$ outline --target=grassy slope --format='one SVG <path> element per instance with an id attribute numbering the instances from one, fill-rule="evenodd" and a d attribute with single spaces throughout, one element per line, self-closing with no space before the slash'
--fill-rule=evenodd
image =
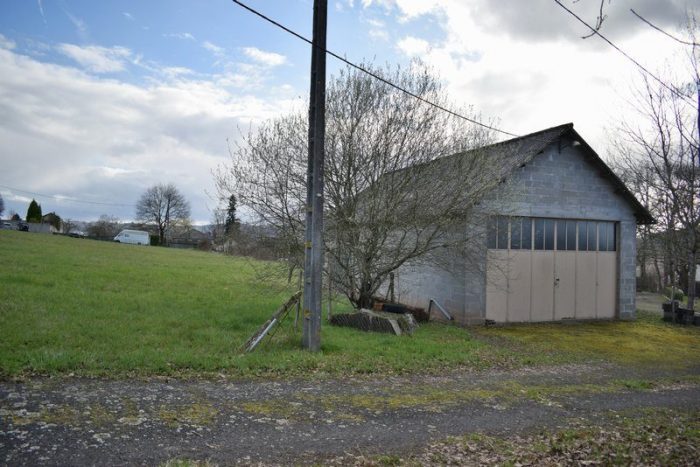
<path id="1" fill-rule="evenodd" d="M 539 325 L 469 330 L 434 323 L 421 326 L 413 337 L 397 337 L 323 325 L 322 330 L 322 353 L 313 354 L 299 350 L 300 337 L 288 320 L 273 341 L 250 355 L 240 355 L 237 350 L 290 294 L 291 290 L 261 279 L 261 273 L 272 265 L 199 252 L 136 246 L 0 230 L 0 375 L 73 373 L 85 375 L 192 375 L 221 372 L 233 376 L 275 375 L 290 376 L 317 373 L 342 374 L 441 371 L 447 368 L 565 362 L 597 359 L 627 363 L 677 364 L 690 363 L 700 349 L 700 328 L 681 328 L 648 316 L 634 323 L 596 323 L 577 325 Z"/>
<path id="2" fill-rule="evenodd" d="M 14 375 L 27 372 L 46 373 L 74 372 L 78 374 L 182 374 L 220 371 L 234 375 L 276 374 L 291 375 L 314 370 L 332 373 L 355 373 L 410 370 L 468 363 L 476 358 L 473 351 L 481 346 L 461 330 L 434 325 L 423 326 L 414 339 L 399 339 L 386 335 L 371 335 L 348 329 L 323 326 L 323 353 L 314 355 L 299 350 L 300 337 L 288 324 L 275 338 L 275 343 L 251 355 L 238 355 L 238 349 L 292 292 L 260 279 L 260 270 L 270 265 L 199 252 L 136 246 L 0 230 L 0 375 Z"/>

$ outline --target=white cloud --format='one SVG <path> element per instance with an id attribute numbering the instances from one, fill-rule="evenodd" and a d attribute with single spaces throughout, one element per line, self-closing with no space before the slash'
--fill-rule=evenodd
<path id="1" fill-rule="evenodd" d="M 379 39 L 384 41 L 388 41 L 390 36 L 387 30 L 385 22 L 374 18 L 369 18 L 365 20 L 369 25 L 370 27 L 368 34 L 371 38 L 375 39 Z"/>
<path id="2" fill-rule="evenodd" d="M 75 16 L 68 11 L 64 10 L 64 12 L 74 26 L 79 37 L 84 41 L 88 40 L 89 32 L 88 34 L 88 29 L 86 23 L 82 19 Z"/>
<path id="3" fill-rule="evenodd" d="M 398 21 L 405 22 L 426 14 L 438 10 L 444 0 L 362 0 L 362 7 L 366 9 L 376 6 L 390 12 L 397 9 L 401 15 Z"/>
<path id="4" fill-rule="evenodd" d="M 44 23 L 45 25 L 46 23 L 46 18 L 44 12 L 42 0 L 37 0 L 37 2 L 40 14 Z"/>
<path id="5" fill-rule="evenodd" d="M 128 59 L 131 55 L 131 51 L 126 48 L 117 46 L 117 47 L 108 48 L 99 46 L 81 46 L 63 43 L 58 45 L 57 50 L 77 62 L 88 70 L 97 73 L 105 73 L 116 72 L 124 70 Z"/>
<path id="6" fill-rule="evenodd" d="M 13 41 L 5 37 L 4 35 L 0 34 L 0 48 L 10 50 L 15 48 L 17 44 Z"/>
<path id="7" fill-rule="evenodd" d="M 227 157 L 226 139 L 238 137 L 237 130 L 287 111 L 294 105 L 293 92 L 286 88 L 269 87 L 264 99 L 247 92 L 220 84 L 228 75 L 205 76 L 189 74 L 185 69 L 169 70 L 176 78 L 168 79 L 166 69 L 143 85 L 130 84 L 89 74 L 76 68 L 46 63 L 10 50 L 0 49 L 0 115 L 0 156 L 3 166 L 0 182 L 36 193 L 59 193 L 73 199 L 133 205 L 144 189 L 158 182 L 174 182 L 191 203 L 194 221 L 205 222 L 211 218 L 206 206 L 211 203 L 204 191 L 215 193 L 211 171 Z M 37 198 L 46 211 L 56 210 L 63 218 L 94 219 L 105 212 L 126 220 L 133 218 L 133 207 L 96 205 Z M 26 211 L 26 203 L 6 198 L 6 210 Z M 26 167 L 38 167 L 42 169 L 29 171 Z"/>
<path id="8" fill-rule="evenodd" d="M 133 15 L 131 13 L 127 12 L 122 12 L 123 16 L 130 21 L 135 21 L 135 19 Z"/>
<path id="9" fill-rule="evenodd" d="M 522 134 L 573 120 L 578 130 L 598 150 L 605 151 L 607 144 L 605 129 L 620 119 L 621 96 L 627 92 L 630 82 L 636 78 L 638 71 L 631 63 L 603 42 L 593 38 L 585 40 L 579 39 L 583 32 L 569 16 L 549 1 L 522 2 L 518 0 L 504 0 L 505 7 L 484 0 L 466 2 L 455 0 L 431 0 L 423 2 L 396 0 L 389 7 L 395 9 L 398 17 L 415 19 L 423 16 L 440 28 L 440 39 L 428 41 L 407 36 L 397 42 L 397 47 L 408 57 L 418 56 L 440 73 L 454 102 L 472 105 L 483 113 L 484 119 L 499 118 L 498 127 Z M 644 28 L 627 31 L 611 26 L 611 31 L 618 45 L 651 68 L 660 67 L 678 46 L 663 41 L 657 32 Z"/>
<path id="10" fill-rule="evenodd" d="M 169 37 L 181 39 L 186 40 L 192 40 L 192 41 L 196 40 L 194 36 L 190 33 L 188 32 L 184 32 L 182 33 L 173 33 L 163 34 L 163 37 Z"/>
<path id="11" fill-rule="evenodd" d="M 411 19 L 434 11 L 440 7 L 442 2 L 439 0 L 395 0 L 398 7 L 403 14 L 405 19 Z"/>
<path id="12" fill-rule="evenodd" d="M 195 73 L 194 71 L 188 68 L 184 67 L 165 67 L 160 70 L 166 77 L 174 78 L 181 77 L 187 75 L 194 75 Z"/>
<path id="13" fill-rule="evenodd" d="M 368 33 L 369 37 L 376 40 L 388 41 L 390 38 L 389 34 L 386 30 L 378 29 L 371 29 Z"/>
<path id="14" fill-rule="evenodd" d="M 106 177 L 110 178 L 114 178 L 122 176 L 131 176 L 135 174 L 139 173 L 139 171 L 125 168 L 109 167 L 106 166 L 97 168 L 102 171 Z"/>
<path id="15" fill-rule="evenodd" d="M 24 204 L 28 204 L 31 202 L 32 198 L 16 193 L 10 190 L 5 190 L 1 192 L 6 204 L 10 201 L 15 201 L 13 202 Z M 19 212 L 18 210 L 14 209 L 8 209 L 6 206 L 6 214 L 8 214 L 12 211 Z M 23 212 L 20 216 L 24 216 Z"/>
<path id="16" fill-rule="evenodd" d="M 397 46 L 403 53 L 411 57 L 417 56 L 421 56 L 427 53 L 430 48 L 430 44 L 425 40 L 418 38 L 408 36 L 398 41 Z"/>
<path id="17" fill-rule="evenodd" d="M 202 47 L 209 51 L 216 56 L 223 56 L 225 53 L 225 49 L 209 41 L 205 41 L 203 42 L 202 43 Z"/>
<path id="18" fill-rule="evenodd" d="M 264 51 L 254 47 L 247 47 L 243 49 L 244 54 L 250 58 L 263 65 L 272 67 L 281 65 L 286 62 L 286 56 L 272 52 Z"/>

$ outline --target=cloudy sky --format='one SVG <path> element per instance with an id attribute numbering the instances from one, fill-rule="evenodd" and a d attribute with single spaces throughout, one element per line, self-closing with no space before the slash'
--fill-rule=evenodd
<path id="1" fill-rule="evenodd" d="M 66 219 L 93 220 L 105 213 L 126 220 L 134 219 L 134 204 L 145 189 L 156 183 L 174 183 L 191 203 L 194 222 L 208 223 L 216 203 L 211 171 L 227 160 L 227 143 L 253 124 L 302 106 L 308 92 L 309 46 L 266 23 L 227 0 L 110 1 L 76 0 L 4 0 L 0 6 L 0 191 L 6 203 L 5 218 L 12 209 L 24 217 L 30 198 L 37 198 L 45 212 L 54 211 Z M 457 104 L 473 106 L 487 120 L 496 119 L 498 127 L 520 135 L 569 121 L 604 156 L 606 151 L 606 129 L 618 120 L 634 118 L 625 107 L 630 85 L 639 75 L 634 66 L 598 38 L 580 39 L 587 31 L 552 0 L 329 0 L 328 48 L 356 62 L 367 60 L 380 64 L 404 64 L 418 56 L 436 69 Z M 662 70 L 678 53 L 678 45 L 643 24 L 628 11 L 631 7 L 657 25 L 674 32 L 684 20 L 686 9 L 698 7 L 697 0 L 611 0 L 607 5 L 603 33 L 652 71 Z M 311 37 L 312 0 L 247 0 L 248 4 L 306 36 Z M 598 12 L 599 0 L 561 1 L 593 25 Z M 342 65 L 329 58 L 329 74 Z"/>

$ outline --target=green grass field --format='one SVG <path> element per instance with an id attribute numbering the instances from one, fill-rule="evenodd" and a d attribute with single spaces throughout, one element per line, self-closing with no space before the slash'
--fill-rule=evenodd
<path id="1" fill-rule="evenodd" d="M 300 349 L 300 333 L 293 329 L 290 317 L 272 340 L 251 354 L 240 355 L 239 348 L 293 291 L 281 281 L 270 279 L 274 264 L 195 251 L 138 246 L 0 230 L 0 376 L 5 378 L 33 374 L 71 374 L 90 376 L 167 375 L 192 376 L 224 374 L 233 377 L 266 376 L 339 375 L 378 373 L 436 372 L 463 367 L 480 368 L 579 361 L 590 358 L 631 363 L 659 363 L 658 358 L 685 361 L 700 350 L 700 328 L 680 328 L 649 317 L 634 323 L 602 323 L 575 325 L 541 325 L 469 330 L 437 323 L 423 324 L 412 337 L 396 337 L 322 325 L 322 352 L 314 354 Z"/>
<path id="2" fill-rule="evenodd" d="M 323 325 L 322 353 L 313 354 L 300 350 L 300 333 L 294 331 L 291 316 L 271 342 L 250 355 L 240 355 L 239 348 L 292 292 L 283 282 L 265 279 L 273 265 L 197 251 L 138 246 L 0 230 L 0 374 L 10 376 L 28 373 L 48 374 L 71 373 L 86 375 L 183 375 L 219 372 L 236 376 L 271 375 L 297 375 L 308 372 L 341 373 L 366 373 L 438 368 L 447 365 L 469 364 L 477 358 L 475 350 L 482 346 L 461 329 L 445 327 L 438 324 L 423 326 L 414 338 L 400 338 Z"/>

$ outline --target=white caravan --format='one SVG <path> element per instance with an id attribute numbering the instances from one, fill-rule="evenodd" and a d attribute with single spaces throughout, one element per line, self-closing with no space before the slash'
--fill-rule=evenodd
<path id="1" fill-rule="evenodd" d="M 149 233 L 145 231 L 131 230 L 122 230 L 114 239 L 115 242 L 143 245 L 150 245 L 150 240 Z"/>

